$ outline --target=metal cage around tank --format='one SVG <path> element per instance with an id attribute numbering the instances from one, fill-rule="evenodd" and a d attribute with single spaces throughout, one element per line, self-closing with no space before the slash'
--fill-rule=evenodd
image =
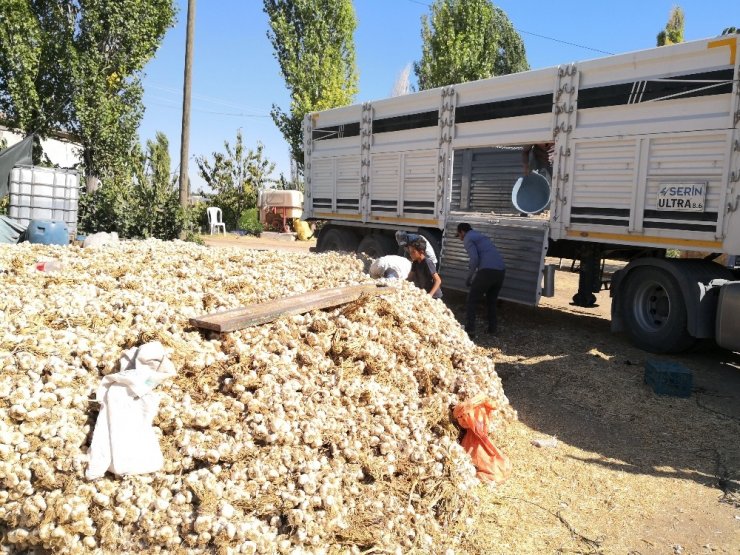
<path id="1" fill-rule="evenodd" d="M 77 224 L 79 193 L 79 175 L 77 171 L 73 170 L 32 166 L 15 166 L 11 173 L 9 187 L 9 216 L 25 225 L 29 225 L 32 220 L 60 221 L 65 223 L 70 234 L 74 235 L 77 230 Z"/>

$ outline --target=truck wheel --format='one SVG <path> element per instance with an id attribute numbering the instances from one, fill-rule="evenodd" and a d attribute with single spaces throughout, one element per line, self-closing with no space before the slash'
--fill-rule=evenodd
<path id="1" fill-rule="evenodd" d="M 333 228 L 322 231 L 318 247 L 319 252 L 334 251 L 342 251 L 355 252 L 358 244 L 358 239 L 355 233 L 345 229 Z"/>
<path id="2" fill-rule="evenodd" d="M 680 288 L 673 277 L 665 271 L 656 268 L 642 267 L 634 270 L 628 277 L 623 291 L 622 306 L 625 327 L 633 343 L 643 349 L 654 353 L 681 352 L 691 347 L 696 340 L 687 332 L 687 310 Z"/>
<path id="3" fill-rule="evenodd" d="M 357 253 L 364 253 L 373 258 L 379 258 L 390 254 L 394 254 L 397 250 L 398 246 L 394 239 L 391 238 L 384 235 L 374 234 L 367 235 L 361 240 L 357 249 Z"/>

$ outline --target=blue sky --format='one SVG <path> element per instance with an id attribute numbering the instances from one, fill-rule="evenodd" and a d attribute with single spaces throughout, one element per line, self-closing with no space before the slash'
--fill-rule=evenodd
<path id="1" fill-rule="evenodd" d="M 289 98 L 270 44 L 267 38 L 268 23 L 261 0 L 201 0 L 197 2 L 193 74 L 189 172 L 193 193 L 204 186 L 193 157 L 223 150 L 224 139 L 233 144 L 237 130 L 241 128 L 246 146 L 254 148 L 259 140 L 264 144 L 266 157 L 276 164 L 275 178 L 281 171 L 289 175 L 288 147 L 269 115 L 273 102 L 288 110 Z M 740 27 L 740 3 L 736 0 L 653 0 L 591 1 L 562 0 L 554 2 L 504 0 L 494 3 L 504 10 L 524 40 L 530 66 L 535 69 L 601 57 L 608 53 L 620 53 L 654 47 L 657 33 L 664 27 L 672 7 L 677 4 L 683 8 L 686 17 L 685 36 L 686 41 L 718 35 L 726 26 Z M 422 14 L 428 13 L 431 0 L 353 0 L 358 21 L 355 39 L 359 84 L 357 103 L 388 97 L 399 74 L 407 64 L 419 59 L 421 54 L 420 21 Z M 144 103 L 146 110 L 140 131 L 141 142 L 154 138 L 156 131 L 163 131 L 169 139 L 173 166 L 179 166 L 182 94 L 187 0 L 177 0 L 179 10 L 177 23 L 167 34 L 158 54 L 146 67 Z"/>

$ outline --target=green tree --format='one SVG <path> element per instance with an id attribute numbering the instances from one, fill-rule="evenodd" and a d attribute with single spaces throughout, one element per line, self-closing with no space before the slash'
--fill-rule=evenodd
<path id="1" fill-rule="evenodd" d="M 258 143 L 256 149 L 244 149 L 242 134 L 238 129 L 235 143 L 233 147 L 226 140 L 224 143 L 225 153 L 212 152 L 212 161 L 202 156 L 196 157 L 196 163 L 199 169 L 199 174 L 213 191 L 212 203 L 222 209 L 224 221 L 228 227 L 236 228 L 243 211 L 256 206 L 257 191 L 275 181 L 270 177 L 276 165 L 265 158 L 263 145 Z"/>
<path id="2" fill-rule="evenodd" d="M 431 14 L 422 16 L 422 56 L 420 61 L 414 63 L 414 70 L 421 90 L 528 70 L 529 67 L 523 42 L 504 11 L 494 6 L 491 0 L 435 0 L 431 7 Z"/>
<path id="3" fill-rule="evenodd" d="M 44 136 L 59 129 L 73 133 L 82 144 L 86 173 L 107 178 L 127 179 L 126 171 L 133 145 L 137 142 L 136 132 L 143 113 L 141 75 L 144 66 L 156 51 L 167 29 L 175 22 L 174 0 L 3 0 L 0 4 L 0 111 L 4 112 L 12 127 Z"/>
<path id="4" fill-rule="evenodd" d="M 9 126 L 28 132 L 35 131 L 43 135 L 54 129 L 67 129 L 71 113 L 71 79 L 68 71 L 71 57 L 70 46 L 74 30 L 64 2 L 17 0 L 4 0 L 0 5 L 0 109 Z"/>
<path id="5" fill-rule="evenodd" d="M 138 236 L 136 227 L 138 219 L 136 212 L 136 200 L 134 196 L 132 184 L 122 179 L 106 180 L 102 186 L 93 192 L 81 196 L 79 201 L 78 218 L 78 227 L 80 231 L 89 234 L 100 232 L 117 232 L 121 237 L 130 238 Z"/>
<path id="6" fill-rule="evenodd" d="M 657 46 L 662 46 L 684 42 L 684 29 L 685 23 L 684 12 L 680 6 L 674 6 L 670 12 L 668 21 L 664 29 L 657 36 Z"/>
<path id="7" fill-rule="evenodd" d="M 302 179 L 298 178 L 292 178 L 286 175 L 281 172 L 279 176 L 275 181 L 272 188 L 279 190 L 294 190 L 304 192 L 304 183 Z"/>
<path id="8" fill-rule="evenodd" d="M 270 20 L 270 30 L 267 34 L 272 44 L 291 98 L 289 114 L 274 104 L 271 113 L 274 121 L 290 146 L 291 154 L 301 170 L 303 166 L 302 125 L 304 116 L 311 111 L 321 110 L 350 104 L 358 90 L 353 34 L 356 27 L 356 18 L 351 0 L 264 0 L 264 9 Z"/>
<path id="9" fill-rule="evenodd" d="M 137 215 L 137 233 L 145 237 L 155 237 L 167 240 L 177 238 L 183 223 L 179 200 L 179 189 L 176 184 L 177 176 L 173 177 L 170 172 L 171 164 L 168 138 L 161 132 L 157 132 L 155 140 L 148 140 L 145 153 L 137 146 L 135 152 L 138 162 L 134 167 L 134 187 L 133 196 L 136 204 L 135 208 Z"/>
<path id="10" fill-rule="evenodd" d="M 124 238 L 141 238 L 154 237 L 166 240 L 176 239 L 186 223 L 186 217 L 179 204 L 179 191 L 176 185 L 177 176 L 170 175 L 170 164 L 169 143 L 167 138 L 162 132 L 157 132 L 154 140 L 147 140 L 145 151 L 136 143 L 129 156 L 131 163 L 131 180 L 116 179 L 105 182 L 101 188 L 91 194 L 84 195 L 81 199 L 79 216 L 80 228 L 89 233 L 104 231 L 108 232 L 115 231 Z"/>

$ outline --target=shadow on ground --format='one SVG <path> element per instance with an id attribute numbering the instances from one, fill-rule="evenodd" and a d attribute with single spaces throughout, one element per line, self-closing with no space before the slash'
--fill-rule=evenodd
<path id="1" fill-rule="evenodd" d="M 631 346 L 625 336 L 611 333 L 608 320 L 587 315 L 570 313 L 548 308 L 534 308 L 501 302 L 499 306 L 499 332 L 497 336 L 479 335 L 475 343 L 490 350 L 507 396 L 522 422 L 531 428 L 598 456 L 583 461 L 625 472 L 692 480 L 703 485 L 716 488 L 724 500 L 740 507 L 740 355 L 716 348 L 678 356 L 653 355 Z M 647 358 L 678 361 L 692 370 L 694 383 L 691 397 L 685 399 L 655 394 L 644 382 L 644 363 Z M 446 294 L 445 301 L 460 321 L 464 315 L 464 295 Z"/>

